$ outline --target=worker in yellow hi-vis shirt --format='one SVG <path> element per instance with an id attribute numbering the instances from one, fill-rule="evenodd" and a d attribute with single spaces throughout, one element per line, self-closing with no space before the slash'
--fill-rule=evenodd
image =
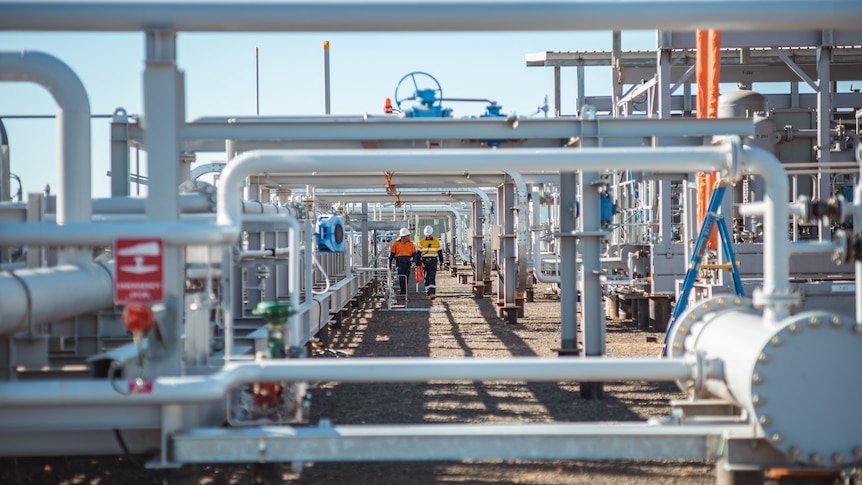
<path id="1" fill-rule="evenodd" d="M 433 227 L 429 225 L 424 228 L 424 237 L 418 241 L 420 255 L 423 268 L 426 297 L 431 300 L 436 299 L 436 275 L 438 267 L 438 262 L 442 265 L 443 261 L 443 257 L 440 240 L 433 235 Z"/>

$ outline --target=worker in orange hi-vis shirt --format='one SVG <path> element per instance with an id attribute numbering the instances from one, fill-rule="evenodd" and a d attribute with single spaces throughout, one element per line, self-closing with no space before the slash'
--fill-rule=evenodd
<path id="1" fill-rule="evenodd" d="M 419 254 L 414 243 L 410 239 L 410 231 L 406 228 L 402 228 L 399 233 L 399 239 L 393 242 L 390 248 L 389 263 L 390 267 L 395 266 L 399 283 L 400 295 L 406 298 L 407 286 L 411 269 L 419 264 Z"/>

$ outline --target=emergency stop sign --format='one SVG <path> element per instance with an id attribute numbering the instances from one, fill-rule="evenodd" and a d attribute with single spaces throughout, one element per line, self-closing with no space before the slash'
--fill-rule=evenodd
<path id="1" fill-rule="evenodd" d="M 161 302 L 163 298 L 164 277 L 163 268 L 163 243 L 161 239 L 117 239 L 114 246 L 115 266 L 114 301 L 119 305 L 130 301 L 151 302 Z"/>

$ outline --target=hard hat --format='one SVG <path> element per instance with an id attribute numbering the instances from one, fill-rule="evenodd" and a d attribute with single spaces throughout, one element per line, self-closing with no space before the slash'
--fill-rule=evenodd
<path id="1" fill-rule="evenodd" d="M 425 236 L 429 236 L 433 234 L 433 227 L 429 225 L 426 225 L 423 232 Z"/>
<path id="2" fill-rule="evenodd" d="M 404 236 L 409 236 L 410 234 L 410 233 L 409 229 L 405 228 L 402 228 L 399 232 L 399 237 Z"/>

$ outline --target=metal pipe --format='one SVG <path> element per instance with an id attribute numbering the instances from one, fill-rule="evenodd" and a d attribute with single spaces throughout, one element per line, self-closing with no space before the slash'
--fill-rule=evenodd
<path id="1" fill-rule="evenodd" d="M 412 167 L 421 167 L 406 172 L 441 174 L 446 173 L 465 173 L 464 167 L 472 167 L 478 171 L 517 171 L 527 163 L 548 170 L 570 170 L 601 171 L 626 168 L 638 171 L 671 172 L 684 168 L 691 171 L 721 169 L 727 162 L 726 150 L 713 147 L 618 148 L 614 148 L 485 150 L 481 151 L 460 149 L 441 151 L 389 150 L 371 153 L 361 150 L 340 150 L 253 151 L 243 153 L 229 163 L 222 173 L 217 209 L 219 225 L 234 228 L 240 219 L 240 188 L 245 176 L 257 173 L 355 172 L 358 166 L 368 172 L 393 171 L 393 167 L 403 167 L 403 160 L 409 159 Z"/>
<path id="2" fill-rule="evenodd" d="M 862 5 L 856 0 L 785 0 L 779 9 L 771 2 L 750 2 L 746 0 L 706 0 L 697 2 L 641 1 L 608 2 L 601 0 L 569 0 L 528 2 L 480 1 L 450 2 L 421 1 L 404 3 L 381 2 L 338 2 L 244 3 L 190 2 L 154 5 L 146 2 L 122 3 L 13 2 L 3 4 L 0 26 L 3 30 L 79 31 L 84 30 L 115 31 L 143 31 L 156 28 L 178 31 L 329 32 L 333 31 L 354 32 L 473 31 L 624 30 L 652 29 L 687 31 L 710 28 L 727 31 L 740 31 L 824 29 L 857 29 L 862 15 Z M 770 23 L 760 22 L 769 17 Z M 628 15 L 617 15 L 624 10 Z"/>
<path id="3" fill-rule="evenodd" d="M 227 391 L 243 383 L 267 382 L 331 381 L 348 383 L 423 382 L 433 380 L 459 380 L 474 381 L 497 380 L 520 380 L 532 382 L 584 381 L 619 381 L 638 380 L 667 382 L 694 379 L 697 366 L 689 359 L 566 359 L 539 357 L 442 359 L 441 358 L 403 358 L 305 359 L 272 360 L 252 363 L 229 363 L 218 373 L 208 376 L 156 377 L 150 394 L 118 394 L 108 381 L 81 380 L 73 381 L 0 382 L 0 407 L 25 406 L 53 406 L 61 403 L 67 406 L 165 404 L 203 403 L 223 400 Z M 721 378 L 720 374 L 703 377 Z"/>
<path id="4" fill-rule="evenodd" d="M 0 51 L 0 81 L 17 81 L 32 82 L 40 85 L 49 91 L 57 104 L 57 113 L 56 118 L 60 127 L 58 142 L 59 157 L 57 167 L 60 183 L 57 201 L 57 218 L 58 224 L 89 221 L 92 210 L 91 196 L 90 139 L 90 105 L 87 93 L 80 79 L 67 65 L 55 57 L 40 52 L 26 51 Z"/>
<path id="5" fill-rule="evenodd" d="M 790 243 L 786 235 L 789 212 L 788 206 L 789 192 L 789 182 L 780 161 L 772 154 L 765 150 L 746 146 L 741 153 L 742 168 L 749 173 L 761 176 L 765 185 L 764 204 L 766 209 L 764 217 L 764 250 L 763 271 L 764 277 L 762 290 L 754 294 L 755 303 L 764 304 L 764 320 L 775 323 L 789 315 L 789 307 L 797 303 L 798 295 L 791 294 L 789 282 L 789 265 Z"/>
<path id="6" fill-rule="evenodd" d="M 323 44 L 323 52 L 324 56 L 323 58 L 324 80 L 324 111 L 327 116 L 331 113 L 330 78 L 330 56 L 329 41 L 325 40 Z"/>
<path id="7" fill-rule="evenodd" d="M 741 205 L 738 208 L 740 215 L 748 217 L 749 216 L 762 216 L 768 210 L 764 202 L 753 202 Z M 803 214 L 803 205 L 794 203 L 788 205 L 788 211 L 789 215 L 799 216 Z"/>
<path id="8" fill-rule="evenodd" d="M 91 264 L 63 265 L 51 268 L 44 268 L 15 270 L 15 277 L 7 271 L 0 271 L 0 307 L 2 311 L 0 318 L 0 336 L 25 328 L 28 322 L 28 311 L 31 312 L 29 320 L 36 324 L 60 320 L 111 307 L 113 303 L 113 283 L 112 268 Z M 30 304 L 28 309 L 27 296 L 28 288 L 30 295 Z"/>
<path id="9" fill-rule="evenodd" d="M 857 324 L 862 323 L 862 261 L 858 261 L 854 263 L 855 282 L 855 316 Z M 854 216 L 854 221 L 862 219 L 862 178 L 861 176 L 854 187 L 852 208 Z M 862 157 L 858 157 L 860 168 L 860 173 L 862 173 Z M 857 116 L 857 126 L 859 118 Z"/>
<path id="10" fill-rule="evenodd" d="M 832 253 L 838 248 L 838 240 L 832 240 L 830 241 L 793 242 L 789 243 L 789 250 L 790 254 L 809 254 Z"/>
<path id="11" fill-rule="evenodd" d="M 110 244 L 117 238 L 160 238 L 168 245 L 180 246 L 185 245 L 230 243 L 235 241 L 239 235 L 239 226 L 223 227 L 207 224 L 196 224 L 185 222 L 111 222 L 109 223 L 75 223 L 60 225 L 17 223 L 0 223 L 0 246 L 41 245 L 65 245 L 94 246 Z"/>

